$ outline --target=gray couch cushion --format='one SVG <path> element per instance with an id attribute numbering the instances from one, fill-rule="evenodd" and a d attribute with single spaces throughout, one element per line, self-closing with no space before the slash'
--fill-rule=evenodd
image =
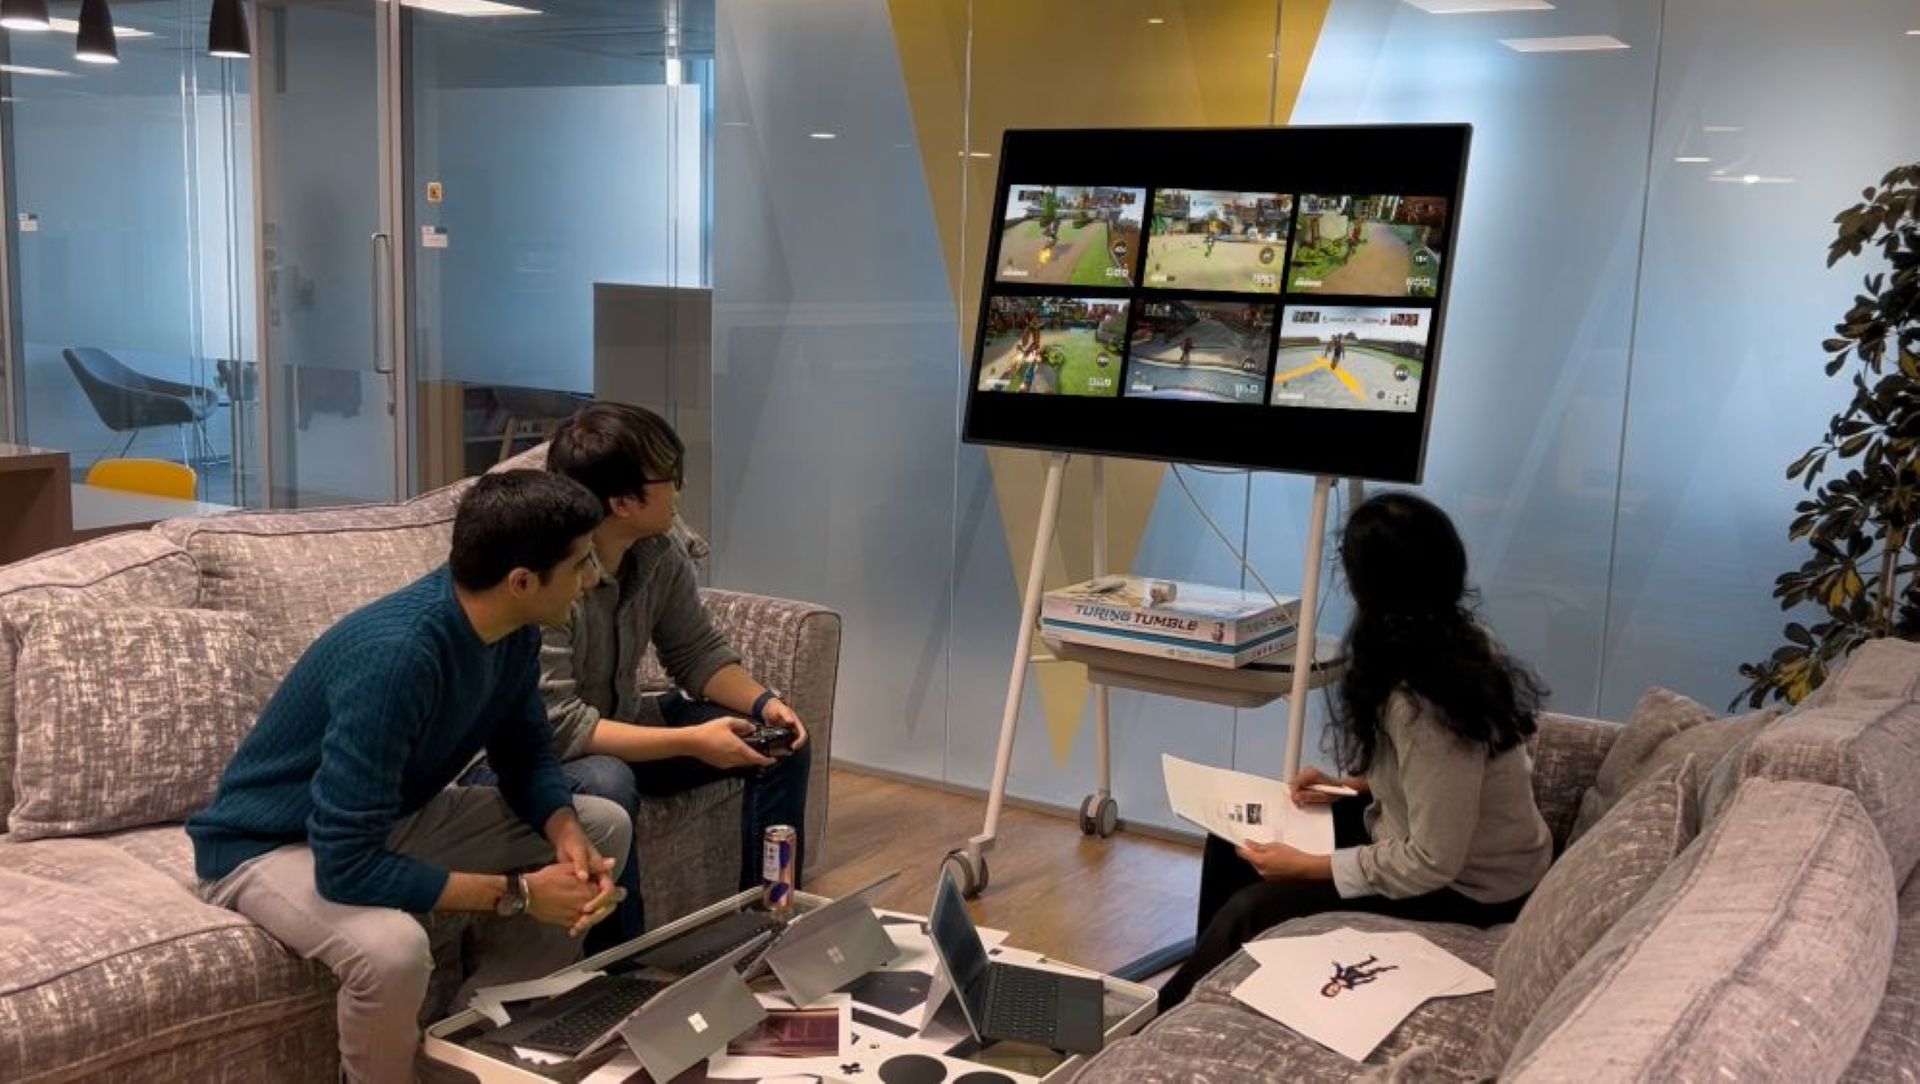
<path id="1" fill-rule="evenodd" d="M 1372 1067 L 1352 1078 L 1353 1084 L 1459 1084 L 1466 1081 L 1493 1080 L 1491 1076 L 1463 1071 L 1445 1064 L 1437 1052 L 1432 1047 L 1420 1046 L 1401 1053 L 1386 1064 Z"/>
<path id="2" fill-rule="evenodd" d="M 1554 864 L 1528 901 L 1496 954 L 1494 1004 L 1479 1049 L 1478 1064 L 1491 1070 L 1504 1062 L 1535 1013 L 1582 956 L 1639 900 L 1698 833 L 1697 763 L 1690 757 L 1662 768 L 1634 789 Z"/>
<path id="3" fill-rule="evenodd" d="M 257 648 L 247 615 L 191 609 L 48 607 L 9 613 L 9 637 L 16 645 L 14 710 L 18 729 L 17 802 L 10 825 L 17 840 L 97 833 L 185 819 L 211 799 L 223 768 L 256 718 L 262 699 L 253 664 Z"/>
<path id="4" fill-rule="evenodd" d="M 1621 730 L 1617 724 L 1551 713 L 1540 713 L 1537 732 L 1529 740 L 1528 747 L 1533 760 L 1533 786 L 1536 803 L 1551 830 L 1557 853 L 1567 846 L 1582 795 L 1592 783 Z"/>
<path id="5" fill-rule="evenodd" d="M 167 539 L 152 533 L 131 533 L 112 536 L 0 568 L 0 614 L 21 605 L 60 602 L 94 605 L 194 606 L 200 581 L 191 557 Z M 14 760 L 16 745 L 12 708 L 13 645 L 0 633 L 0 832 L 6 832 L 13 801 Z"/>
<path id="6" fill-rule="evenodd" d="M 635 826 L 635 858 L 640 864 L 641 890 L 648 926 L 653 929 L 739 891 L 742 783 L 736 779 L 724 779 L 670 797 L 643 797 Z"/>
<path id="7" fill-rule="evenodd" d="M 411 504 L 236 515 L 167 521 L 155 529 L 172 537 L 192 556 L 202 575 L 201 607 L 252 613 L 261 643 L 259 666 L 264 679 L 276 685 L 314 639 L 345 615 L 410 583 L 447 561 L 454 506 L 425 498 Z"/>
<path id="8" fill-rule="evenodd" d="M 1592 827 L 1632 789 L 1663 768 L 1690 756 L 1695 759 L 1703 778 L 1729 750 L 1776 719 L 1779 711 L 1771 708 L 1725 720 L 1692 699 L 1662 688 L 1651 689 L 1644 694 L 1599 768 L 1592 786 L 1585 791 L 1569 839 L 1576 840 Z"/>
<path id="9" fill-rule="evenodd" d="M 1732 763 L 1721 765 L 1734 781 L 1756 778 L 1806 781 L 1844 788 L 1855 793 L 1880 832 L 1891 859 L 1893 876 L 1901 884 L 1920 862 L 1920 756 L 1920 704 L 1907 699 L 1857 700 L 1838 696 L 1816 709 L 1791 713 L 1729 754 Z M 1710 803 L 1704 812 L 1710 820 L 1719 810 Z"/>
<path id="10" fill-rule="evenodd" d="M 187 1035 L 210 1033 L 263 1039 L 280 1021 L 330 1009 L 333 985 L 322 967 L 296 958 L 264 932 L 233 912 L 206 905 L 170 876 L 155 870 L 115 843 L 125 836 L 21 842 L 0 839 L 0 896 L 14 903 L 0 911 L 0 1080 L 19 1080 L 56 1072 L 62 1078 L 165 1079 L 159 1071 L 145 1072 L 148 1056 L 178 1047 Z M 181 828 L 147 829 L 139 835 L 167 835 L 185 843 Z"/>
<path id="11" fill-rule="evenodd" d="M 1880 1002 L 1890 965 L 1895 925 L 1894 885 L 1878 833 L 1853 793 L 1816 784 L 1751 780 L 1742 786 L 1729 809 L 1567 975 L 1527 1028 L 1500 1078 L 1515 1081 L 1671 1079 L 1806 1082 L 1836 1079 L 1855 1054 Z"/>
<path id="12" fill-rule="evenodd" d="M 1889 638 L 1869 641 L 1855 648 L 1844 663 L 1819 687 L 1801 702 L 1798 710 L 1811 711 L 1832 703 L 1865 700 L 1920 700 L 1920 645 L 1898 639 Z"/>
<path id="13" fill-rule="evenodd" d="M 1898 900 L 1899 920 L 1890 974 L 1880 1007 L 1856 1055 L 1842 1079 L 1850 1084 L 1920 1084 L 1920 873 L 1910 877 Z"/>
<path id="14" fill-rule="evenodd" d="M 1448 1065 L 1470 1066 L 1492 1004 L 1492 994 L 1479 995 L 1434 999 L 1421 1006 L 1398 1027 L 1367 1060 L 1369 1064 L 1383 1064 L 1402 1051 L 1419 1044 L 1433 1047 Z M 1358 1068 L 1352 1061 L 1250 1010 L 1232 998 L 1232 990 L 1256 971 L 1257 963 L 1241 951 L 1197 984 L 1190 998 L 1194 1004 L 1232 1009 L 1262 1024 L 1275 1058 L 1305 1074 L 1295 1079 L 1344 1079 Z M 1510 926 L 1486 930 L 1451 924 L 1421 923 L 1362 913 L 1331 912 L 1287 922 L 1265 933 L 1262 938 L 1315 935 L 1344 927 L 1370 931 L 1412 931 L 1482 971 L 1492 972 L 1495 953 Z"/>

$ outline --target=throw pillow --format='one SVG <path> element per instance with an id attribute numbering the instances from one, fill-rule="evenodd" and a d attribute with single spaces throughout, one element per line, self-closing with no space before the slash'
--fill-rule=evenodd
<path id="1" fill-rule="evenodd" d="M 1711 710 L 1684 696 L 1656 686 L 1643 696 L 1596 773 L 1594 785 L 1585 790 L 1568 842 L 1577 841 L 1631 790 L 1660 770 L 1689 756 L 1695 757 L 1703 776 L 1735 745 L 1759 732 L 1778 717 L 1778 709 L 1771 708 L 1721 721 Z"/>
<path id="2" fill-rule="evenodd" d="M 1640 899 L 1698 832 L 1697 771 L 1692 756 L 1664 767 L 1632 791 L 1548 870 L 1517 919 L 1494 959 L 1495 998 L 1479 1050 L 1479 1063 L 1490 1070 L 1503 1064 L 1536 1012 L 1563 978 L 1597 941 Z"/>
<path id="3" fill-rule="evenodd" d="M 14 839 L 24 840 L 95 833 L 184 819 L 210 801 L 223 768 L 257 716 L 262 693 L 254 665 L 259 649 L 246 614 L 197 610 L 124 608 L 106 609 L 55 606 L 8 615 L 18 647 L 14 679 L 14 704 L 19 744 L 15 779 L 19 798 L 10 821 Z"/>

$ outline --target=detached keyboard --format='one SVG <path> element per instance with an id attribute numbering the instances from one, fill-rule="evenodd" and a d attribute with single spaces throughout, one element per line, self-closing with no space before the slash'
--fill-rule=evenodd
<path id="1" fill-rule="evenodd" d="M 989 974 L 989 1011 L 988 1030 L 993 1036 L 1051 1046 L 1057 1029 L 1058 980 L 1056 976 L 1035 970 L 995 967 Z"/>
<path id="2" fill-rule="evenodd" d="M 634 959 L 637 964 L 686 975 L 714 961 L 767 932 L 783 925 L 779 919 L 759 911 L 743 911 L 729 915 L 693 930 L 649 950 Z"/>
<path id="3" fill-rule="evenodd" d="M 525 1046 L 573 1053 L 585 1048 L 653 997 L 670 986 L 672 982 L 619 976 L 603 980 L 607 987 L 604 992 L 566 1011 L 564 1015 L 527 1035 L 520 1043 Z"/>

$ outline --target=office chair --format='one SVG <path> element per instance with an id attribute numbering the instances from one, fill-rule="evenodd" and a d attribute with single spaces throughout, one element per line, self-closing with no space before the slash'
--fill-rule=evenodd
<path id="1" fill-rule="evenodd" d="M 189 466 L 164 460 L 136 458 L 115 458 L 97 461 L 89 470 L 85 478 L 85 484 L 93 487 L 190 501 L 197 499 L 197 473 Z"/>
<path id="2" fill-rule="evenodd" d="M 203 456 L 210 446 L 205 433 L 206 418 L 219 405 L 219 397 L 212 389 L 163 380 L 135 372 L 105 350 L 79 347 L 63 350 L 63 356 L 103 425 L 113 432 L 127 434 L 127 440 L 114 458 L 123 457 L 141 430 L 171 425 L 180 427 L 184 462 L 191 462 L 194 456 L 188 451 L 187 430 L 191 427 Z"/>

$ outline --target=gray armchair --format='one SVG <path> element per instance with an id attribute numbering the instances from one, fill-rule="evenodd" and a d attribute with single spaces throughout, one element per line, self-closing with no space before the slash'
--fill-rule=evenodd
<path id="1" fill-rule="evenodd" d="M 193 428 L 201 454 L 206 451 L 205 420 L 221 401 L 212 389 L 149 377 L 131 369 L 105 350 L 77 347 L 64 350 L 62 355 L 101 421 L 111 431 L 128 435 L 117 455 L 124 456 L 141 430 L 166 426 L 181 426 L 183 462 L 191 462 L 194 455 L 187 450 L 187 427 Z"/>

